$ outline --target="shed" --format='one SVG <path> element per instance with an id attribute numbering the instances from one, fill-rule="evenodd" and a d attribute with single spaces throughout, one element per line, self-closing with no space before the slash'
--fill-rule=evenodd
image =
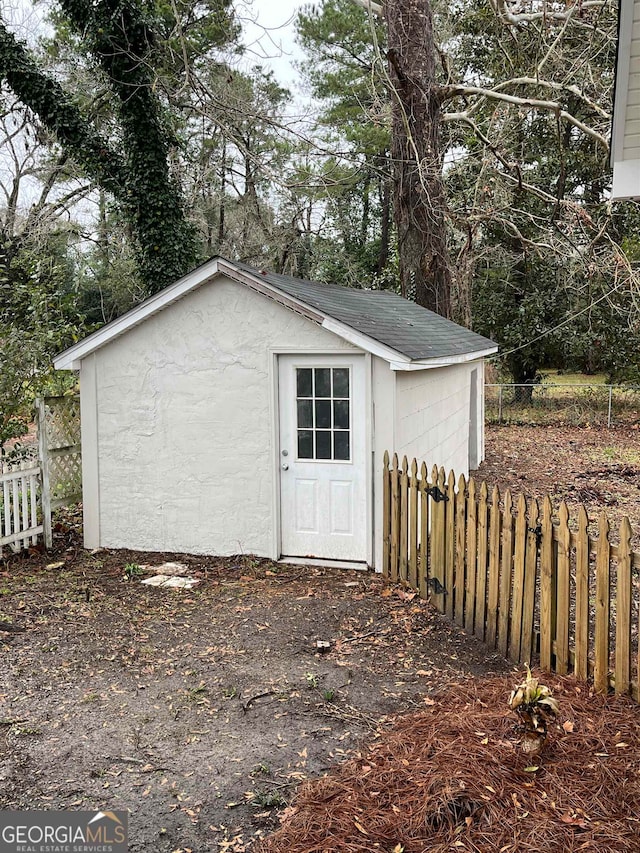
<path id="1" fill-rule="evenodd" d="M 621 0 L 619 7 L 618 47 L 617 52 L 611 150 L 611 163 L 613 170 L 612 199 L 640 198 L 640 0 Z"/>
<path id="2" fill-rule="evenodd" d="M 55 368 L 80 370 L 85 546 L 227 555 L 244 553 L 270 557 L 381 566 L 382 466 L 386 448 L 465 473 L 483 458 L 483 359 L 498 349 L 493 342 L 388 291 L 352 289 L 269 273 L 218 257 L 209 261 L 55 358 Z"/>

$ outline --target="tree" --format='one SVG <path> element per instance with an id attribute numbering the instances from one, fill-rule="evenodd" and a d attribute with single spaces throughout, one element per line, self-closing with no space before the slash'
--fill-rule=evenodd
<path id="1" fill-rule="evenodd" d="M 277 206 L 281 192 L 279 186 L 288 163 L 291 146 L 279 129 L 281 113 L 289 99 L 289 92 L 277 84 L 272 74 L 256 66 L 244 73 L 224 66 L 201 70 L 194 85 L 191 102 L 185 109 L 186 116 L 183 134 L 188 138 L 183 161 L 187 192 L 208 254 L 224 254 L 252 263 L 278 266 L 278 239 Z"/>
<path id="2" fill-rule="evenodd" d="M 383 8 L 387 28 L 389 75 L 393 117 L 391 154 L 394 178 L 394 214 L 398 244 L 401 292 L 414 298 L 417 303 L 447 317 L 451 315 L 451 266 L 447 244 L 445 191 L 443 181 L 443 154 L 441 144 L 441 112 L 442 96 L 436 81 L 436 49 L 430 0 L 385 0 Z"/>
<path id="3" fill-rule="evenodd" d="M 371 78 L 384 83 L 393 107 L 393 141 L 395 177 L 394 216 L 398 237 L 400 267 L 406 293 L 412 294 L 411 282 L 421 281 L 419 263 L 430 270 L 434 244 L 443 247 L 436 257 L 446 259 L 446 247 L 455 254 L 454 275 L 446 263 L 440 277 L 432 272 L 431 282 L 443 281 L 441 292 L 447 295 L 450 280 L 456 317 L 469 324 L 476 251 L 481 251 L 487 225 L 494 220 L 508 244 L 519 231 L 525 244 L 547 243 L 545 220 L 551 230 L 567 229 L 564 251 L 575 233 L 577 220 L 589 209 L 580 226 L 591 220 L 585 239 L 600 239 L 601 217 L 593 215 L 604 200 L 606 159 L 616 15 L 613 0 L 583 4 L 541 4 L 534 0 L 517 4 L 496 0 L 495 5 L 468 0 L 452 9 L 423 0 L 391 0 L 382 6 L 367 0 L 353 0 L 370 20 L 384 16 L 386 31 L 382 39 L 371 37 L 378 50 Z M 515 193 L 519 210 L 529 207 L 527 237 L 519 227 L 508 200 Z M 587 175 L 591 192 L 577 197 Z M 424 304 L 433 301 L 421 296 L 417 288 L 415 297 Z M 560 249 L 563 240 L 554 240 L 554 250 Z M 443 193 L 443 171 L 448 193 Z"/>
<path id="4" fill-rule="evenodd" d="M 100 83 L 109 93 L 113 110 L 113 124 L 108 135 L 96 129 L 87 109 L 81 109 L 73 98 L 15 37 L 4 24 L 0 24 L 0 73 L 17 96 L 34 112 L 63 148 L 79 165 L 88 178 L 114 197 L 131 228 L 134 237 L 141 274 L 148 292 L 155 292 L 190 269 L 198 257 L 198 246 L 194 227 L 186 217 L 182 192 L 171 168 L 171 152 L 177 142 L 171 128 L 166 107 L 156 86 L 163 59 L 154 25 L 153 15 L 162 19 L 155 8 L 146 10 L 134 0 L 61 0 L 60 7 L 66 21 L 80 39 Z M 228 0 L 216 2 L 217 27 L 208 31 L 222 44 L 233 31 Z"/>
<path id="5" fill-rule="evenodd" d="M 303 9 L 297 19 L 297 38 L 310 59 L 299 65 L 311 85 L 312 95 L 324 104 L 315 133 L 319 141 L 307 143 L 309 155 L 294 179 L 299 191 L 304 186 L 316 207 L 315 221 L 321 225 L 311 237 L 308 250 L 313 254 L 311 265 L 318 275 L 356 286 L 373 283 L 380 286 L 396 286 L 391 224 L 392 212 L 392 173 L 390 157 L 390 108 L 378 76 L 378 52 L 385 39 L 384 28 L 378 20 L 371 20 L 350 0 L 335 0 Z"/>
<path id="6" fill-rule="evenodd" d="M 73 245 L 78 240 L 78 228 L 72 217 L 73 204 L 87 196 L 88 186 L 68 172 L 66 157 L 51 157 L 47 136 L 11 93 L 0 91 L 0 159 L 3 165 L 0 178 L 0 448 L 9 439 L 18 437 L 26 431 L 30 416 L 29 405 L 35 393 L 47 388 L 51 375 L 51 356 L 73 341 L 81 324 L 75 304 Z"/>

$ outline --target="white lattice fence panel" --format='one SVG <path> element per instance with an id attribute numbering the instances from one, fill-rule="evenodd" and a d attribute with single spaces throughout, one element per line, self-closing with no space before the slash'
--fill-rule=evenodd
<path id="1" fill-rule="evenodd" d="M 40 403 L 39 430 L 44 427 L 44 443 L 41 436 L 41 454 L 46 461 L 48 476 L 48 490 L 50 498 L 51 508 L 67 505 L 82 500 L 82 471 L 80 425 L 80 401 L 78 396 L 66 397 L 49 397 Z"/>
<path id="2" fill-rule="evenodd" d="M 45 397 L 45 416 L 48 446 L 49 450 L 62 449 L 80 445 L 80 399 L 76 396 Z"/>

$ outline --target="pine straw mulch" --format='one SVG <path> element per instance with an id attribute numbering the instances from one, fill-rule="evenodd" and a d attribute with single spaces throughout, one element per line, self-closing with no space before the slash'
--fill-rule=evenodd
<path id="1" fill-rule="evenodd" d="M 402 853 L 460 851 L 483 853 L 579 851 L 640 851 L 640 708 L 630 698 L 594 695 L 585 683 L 539 674 L 560 702 L 560 714 L 541 755 L 531 760 L 520 751 L 515 715 L 507 710 L 507 698 L 518 676 L 470 679 L 426 701 L 426 710 L 398 718 L 392 728 L 381 732 L 366 749 L 322 778 L 302 784 L 292 805 L 283 814 L 283 826 L 256 849 L 261 853 Z"/>

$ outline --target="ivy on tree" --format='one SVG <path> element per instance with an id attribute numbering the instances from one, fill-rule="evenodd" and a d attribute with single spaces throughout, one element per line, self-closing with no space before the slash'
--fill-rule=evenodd
<path id="1" fill-rule="evenodd" d="M 149 13 L 133 0 L 99 0 L 95 4 L 83 0 L 61 0 L 61 10 L 104 79 L 115 101 L 117 126 L 115 138 L 107 138 L 93 127 L 90 120 L 71 95 L 51 76 L 43 70 L 28 49 L 0 22 L 0 74 L 14 92 L 33 112 L 93 181 L 114 197 L 134 236 L 137 260 L 147 291 L 152 294 L 187 272 L 198 260 L 198 242 L 195 228 L 187 218 L 181 189 L 170 168 L 171 152 L 175 142 L 157 87 L 155 66 L 161 59 Z M 218 38 L 221 43 L 230 33 L 230 20 L 226 0 L 219 4 Z"/>

